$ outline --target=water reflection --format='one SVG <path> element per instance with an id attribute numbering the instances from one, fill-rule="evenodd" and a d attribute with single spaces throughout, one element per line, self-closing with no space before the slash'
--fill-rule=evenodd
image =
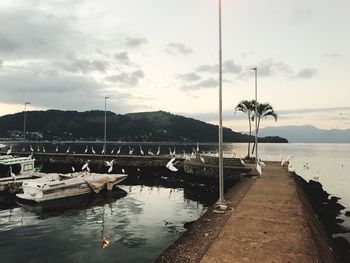
<path id="1" fill-rule="evenodd" d="M 119 190 L 110 194 L 94 195 L 74 199 L 56 204 L 45 205 L 8 207 L 0 210 L 0 249 L 2 256 L 2 261 L 7 262 L 150 262 L 155 258 L 184 231 L 183 223 L 197 219 L 205 210 L 204 206 L 197 202 L 185 199 L 184 190 L 159 187 L 137 186 L 120 186 Z M 109 241 L 108 247 L 103 248 L 103 243 Z"/>

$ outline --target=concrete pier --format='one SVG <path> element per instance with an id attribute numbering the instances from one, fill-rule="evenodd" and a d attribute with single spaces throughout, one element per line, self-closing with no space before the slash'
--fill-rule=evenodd
<path id="1" fill-rule="evenodd" d="M 173 244 L 158 258 L 157 262 L 201 262 L 205 263 L 218 262 L 335 262 L 329 248 L 327 239 L 322 237 L 323 248 L 319 246 L 321 227 L 315 225 L 310 219 L 314 214 L 306 208 L 293 178 L 285 167 L 281 167 L 279 163 L 269 162 L 263 170 L 263 175 L 240 185 L 235 186 L 225 196 L 229 210 L 222 214 L 218 213 L 217 208 L 210 208 L 197 222 L 193 223 L 192 228 Z M 218 230 L 210 231 L 219 227 L 215 224 L 221 224 Z M 241 192 L 238 195 L 231 192 Z M 192 240 L 198 240 L 197 244 Z M 201 237 L 199 241 L 197 236 Z"/>

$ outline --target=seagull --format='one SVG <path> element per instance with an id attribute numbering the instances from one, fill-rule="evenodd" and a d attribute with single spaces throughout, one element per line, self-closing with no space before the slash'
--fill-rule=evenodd
<path id="1" fill-rule="evenodd" d="M 58 150 L 58 146 L 56 146 L 55 152 L 57 153 L 59 149 Z"/>
<path id="2" fill-rule="evenodd" d="M 72 168 L 72 172 L 75 172 L 75 169 L 72 165 L 71 170 Z"/>
<path id="3" fill-rule="evenodd" d="M 95 151 L 92 145 L 92 153 L 95 154 L 97 153 Z"/>
<path id="4" fill-rule="evenodd" d="M 260 176 L 262 173 L 262 168 L 259 162 L 257 162 L 256 168 L 258 173 L 259 173 Z"/>
<path id="5" fill-rule="evenodd" d="M 134 150 L 134 148 L 131 148 L 129 145 L 129 155 L 132 155 Z"/>
<path id="6" fill-rule="evenodd" d="M 240 159 L 241 164 L 244 166 L 245 166 L 245 163 L 243 159 Z"/>
<path id="7" fill-rule="evenodd" d="M 86 146 L 84 153 L 86 154 L 88 150 L 88 146 Z"/>
<path id="8" fill-rule="evenodd" d="M 174 157 L 166 164 L 166 168 L 167 168 L 171 171 L 175 172 L 179 170 L 174 166 L 174 165 L 173 163 L 175 159 L 175 157 Z"/>
<path id="9" fill-rule="evenodd" d="M 90 160 L 89 160 L 82 166 L 82 170 L 86 170 L 85 169 L 89 172 L 90 172 L 89 166 Z"/>
<path id="10" fill-rule="evenodd" d="M 140 154 L 143 155 L 144 155 L 144 153 L 141 145 L 139 145 L 140 150 Z"/>
<path id="11" fill-rule="evenodd" d="M 111 161 L 106 161 L 104 162 L 106 166 L 110 166 L 108 167 L 113 166 L 114 160 L 113 158 Z"/>
<path id="12" fill-rule="evenodd" d="M 160 153 L 160 146 L 158 146 L 158 149 L 156 155 L 158 156 Z"/>
<path id="13" fill-rule="evenodd" d="M 31 144 L 30 147 L 31 152 L 34 152 L 34 150 Z"/>
<path id="14" fill-rule="evenodd" d="M 119 148 L 117 152 L 117 155 L 119 155 L 121 151 L 121 146 L 119 146 Z"/>
<path id="15" fill-rule="evenodd" d="M 66 153 L 68 154 L 70 151 L 70 146 L 68 146 Z"/>
<path id="16" fill-rule="evenodd" d="M 12 147 L 11 145 L 8 151 L 7 149 L 7 155 L 9 155 L 12 151 Z"/>
<path id="17" fill-rule="evenodd" d="M 112 151 L 111 149 L 111 154 L 113 154 L 115 149 L 115 147 L 113 147 Z"/>

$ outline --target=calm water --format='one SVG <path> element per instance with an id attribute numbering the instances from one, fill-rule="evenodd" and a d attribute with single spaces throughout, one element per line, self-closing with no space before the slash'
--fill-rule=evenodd
<path id="1" fill-rule="evenodd" d="M 107 195 L 90 196 L 84 199 L 76 199 L 74 205 L 70 204 L 71 208 L 63 210 L 52 209 L 40 207 L 30 208 L 16 207 L 0 210 L 0 248 L 1 262 L 151 262 L 184 231 L 183 223 L 199 218 L 205 209 L 201 204 L 184 198 L 184 191 L 180 189 L 170 189 L 159 187 L 131 186 L 120 186 L 121 190 Z M 102 249 L 102 241 L 103 236 L 111 241 L 109 247 Z"/>
<path id="2" fill-rule="evenodd" d="M 204 212 L 205 207 L 199 203 L 186 199 L 184 189 L 169 189 L 160 187 L 120 186 L 125 192 L 117 193 L 107 196 L 99 196 L 85 200 L 80 200 L 75 207 L 61 211 L 44 209 L 39 207 L 32 209 L 14 206 L 10 209 L 5 205 L 0 205 L 0 244 L 1 262 L 150 262 L 155 258 L 184 231 L 183 223 L 197 219 Z M 333 195 L 341 198 L 340 203 L 347 207 L 343 212 L 350 210 L 350 144 L 259 144 L 259 157 L 264 160 L 281 161 L 281 155 L 292 156 L 292 164 L 297 174 L 308 180 L 317 177 L 326 191 Z M 226 156 L 234 153 L 239 157 L 245 157 L 247 150 L 247 144 L 225 144 L 224 148 Z M 197 145 L 171 145 L 161 144 L 162 154 L 169 154 L 169 147 L 176 147 L 177 153 L 190 152 Z M 58 144 L 62 153 L 70 145 L 72 150 L 81 153 L 85 150 L 86 144 Z M 215 144 L 200 144 L 200 151 L 215 153 L 217 149 Z M 159 145 L 143 144 L 144 153 L 150 148 L 155 153 Z M 111 242 L 108 248 L 102 249 L 102 237 L 109 238 Z M 343 225 L 350 228 L 350 218 L 342 215 Z M 120 146 L 116 143 L 109 143 L 107 152 Z M 96 151 L 102 149 L 101 144 L 89 144 L 89 150 L 93 145 Z M 57 145 L 45 145 L 47 151 L 54 151 Z M 129 144 L 123 144 L 122 153 L 127 154 Z M 132 144 L 135 149 L 135 154 L 139 154 L 138 144 Z M 350 234 L 344 235 L 350 242 Z M 38 146 L 33 143 L 33 149 Z"/>

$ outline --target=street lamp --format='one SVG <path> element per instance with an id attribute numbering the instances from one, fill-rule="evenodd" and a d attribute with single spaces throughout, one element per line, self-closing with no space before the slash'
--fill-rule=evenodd
<path id="1" fill-rule="evenodd" d="M 30 102 L 25 102 L 24 105 L 24 118 L 23 133 L 23 141 L 25 141 L 26 137 L 26 106 L 30 104 Z"/>
<path id="2" fill-rule="evenodd" d="M 104 140 L 103 153 L 106 154 L 106 105 L 107 99 L 110 97 L 105 97 L 105 111 L 104 126 Z"/>
<path id="3" fill-rule="evenodd" d="M 222 40 L 221 19 L 221 0 L 219 0 L 218 4 L 219 6 L 219 203 L 224 203 L 224 189 L 223 170 L 223 137 L 222 116 Z"/>
<path id="4" fill-rule="evenodd" d="M 257 135 L 258 131 L 257 122 L 258 121 L 257 118 L 258 118 L 257 105 L 258 104 L 257 99 L 257 67 L 254 67 L 250 70 L 253 70 L 255 74 L 255 157 L 256 165 L 258 162 L 258 140 Z"/>

